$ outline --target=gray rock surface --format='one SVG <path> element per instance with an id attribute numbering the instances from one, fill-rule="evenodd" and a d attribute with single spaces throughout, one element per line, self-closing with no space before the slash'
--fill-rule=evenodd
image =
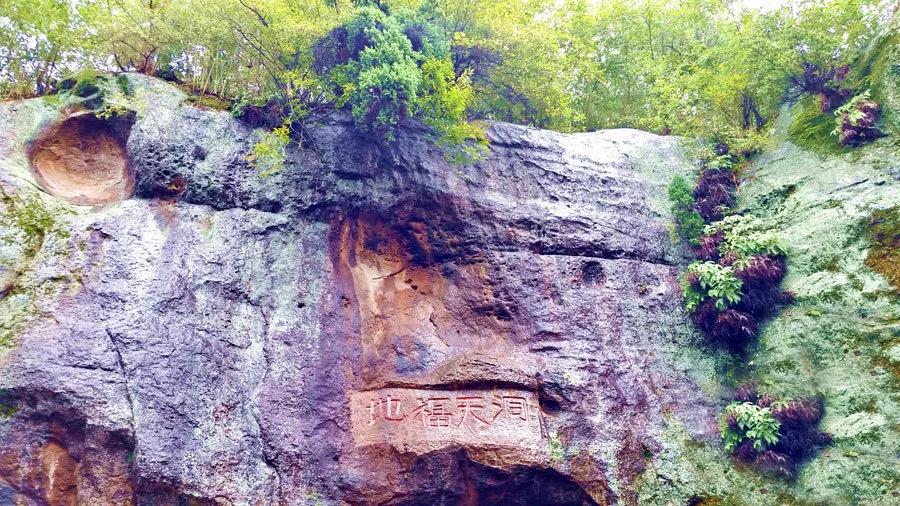
<path id="1" fill-rule="evenodd" d="M 304 149 L 291 147 L 284 171 L 262 178 L 246 159 L 259 135 L 224 113 L 182 105 L 183 96 L 163 83 L 134 76 L 139 92 L 130 105 L 138 112 L 126 146 L 137 185 L 133 198 L 102 208 L 76 207 L 39 192 L 31 178 L 25 154 L 29 139 L 63 114 L 42 99 L 0 104 L 0 181 L 4 237 L 18 237 L 0 255 L 10 286 L 0 303 L 0 403 L 0 496 L 34 504 L 177 504 L 189 498 L 220 504 L 452 504 L 473 498 L 483 504 L 580 504 L 631 503 L 645 460 L 659 452 L 661 435 L 674 420 L 699 439 L 715 438 L 714 401 L 702 382 L 713 362 L 679 354 L 695 338 L 681 311 L 677 283 L 679 254 L 668 238 L 665 187 L 673 174 L 691 169 L 676 139 L 630 130 L 567 135 L 506 124 L 490 126 L 490 154 L 473 166 L 451 166 L 422 131 L 410 126 L 388 147 L 362 139 L 340 116 L 311 130 Z M 538 395 L 544 451 L 533 454 L 466 441 L 422 454 L 385 444 L 356 446 L 350 423 L 349 392 L 389 387 L 527 389 Z M 18 218 L 24 208 L 46 217 L 36 231 Z"/>

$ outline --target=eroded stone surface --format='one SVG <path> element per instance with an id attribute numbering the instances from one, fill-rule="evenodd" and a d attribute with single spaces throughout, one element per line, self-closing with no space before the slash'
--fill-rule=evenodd
<path id="1" fill-rule="evenodd" d="M 35 141 L 28 152 L 34 176 L 39 185 L 48 193 L 76 204 L 97 205 L 120 201 L 130 196 L 133 190 L 134 178 L 128 163 L 124 137 L 127 138 L 127 131 L 117 131 L 112 121 L 101 119 L 91 114 L 77 114 L 49 127 Z"/>
<path id="2" fill-rule="evenodd" d="M 25 303 L 29 317 L 0 356 L 0 401 L 13 412 L 0 422 L 0 444 L 44 445 L 48 420 L 75 417 L 113 463 L 126 456 L 128 486 L 117 486 L 94 460 L 79 452 L 81 437 L 68 433 L 56 440 L 76 464 L 76 476 L 89 474 L 129 497 L 121 503 L 174 504 L 190 500 L 224 504 L 633 504 L 635 484 L 669 424 L 677 423 L 698 439 L 715 437 L 712 399 L 696 382 L 713 363 L 677 354 L 694 337 L 679 307 L 676 251 L 668 239 L 664 194 L 672 173 L 687 169 L 676 140 L 630 130 L 567 135 L 502 124 L 490 127 L 491 153 L 474 167 L 451 167 L 423 131 L 409 125 L 390 146 L 378 146 L 358 135 L 346 118 L 337 117 L 310 131 L 310 147 L 290 151 L 285 171 L 263 179 L 245 161 L 257 136 L 226 114 L 177 105 L 182 95 L 159 82 L 135 77 L 138 115 L 126 145 L 136 180 L 135 197 L 108 208 L 61 217 L 66 234 L 46 233 L 28 259 L 15 258 L 17 288 L 0 301 L 0 312 Z M 528 420 L 504 419 L 503 430 L 430 437 L 425 430 L 394 432 L 360 422 L 359 404 L 374 392 L 393 392 L 412 404 L 420 394 L 442 392 L 458 406 L 460 395 L 484 396 L 484 418 L 494 416 L 494 396 L 518 393 L 527 400 Z M 7 194 L 40 199 L 23 168 L 25 144 L 0 125 L 0 139 L 7 139 L 0 164 L 0 183 Z M 37 101 L 0 106 L 0 124 L 35 133 L 53 112 Z M 39 501 L 44 490 L 14 479 L 5 466 L 0 473 L 10 492 Z M 46 451 L 15 455 L 17 469 L 38 469 Z"/>

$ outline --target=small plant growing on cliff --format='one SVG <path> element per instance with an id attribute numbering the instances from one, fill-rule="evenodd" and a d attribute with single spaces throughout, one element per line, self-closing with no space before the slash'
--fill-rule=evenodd
<path id="1" fill-rule="evenodd" d="M 668 189 L 668 196 L 671 203 L 671 210 L 674 218 L 676 231 L 680 238 L 693 246 L 697 246 L 704 226 L 703 218 L 694 208 L 694 200 L 690 183 L 683 176 L 675 176 Z"/>
<path id="2" fill-rule="evenodd" d="M 288 127 L 282 126 L 270 131 L 263 131 L 260 139 L 254 146 L 251 152 L 247 157 L 248 161 L 260 172 L 260 176 L 265 177 L 277 173 L 283 169 L 286 158 L 286 148 L 290 140 Z"/>
<path id="3" fill-rule="evenodd" d="M 714 344 L 724 345 L 733 352 L 740 352 L 758 332 L 758 319 L 771 315 L 779 305 L 791 302 L 792 296 L 778 287 L 787 271 L 783 248 L 778 238 L 763 221 L 750 217 L 734 215 L 707 226 L 694 251 L 700 261 L 691 264 L 681 282 L 686 306 L 694 322 Z"/>
<path id="4" fill-rule="evenodd" d="M 846 146 L 855 146 L 873 141 L 883 135 L 876 125 L 881 115 L 880 105 L 871 99 L 869 89 L 864 92 L 855 96 L 845 104 L 834 111 L 837 125 L 831 135 L 838 136 L 841 143 Z"/>
<path id="5" fill-rule="evenodd" d="M 722 233 L 722 240 L 718 245 L 720 255 L 730 254 L 734 255 L 734 259 L 747 258 L 756 255 L 782 256 L 785 252 L 779 238 L 772 230 L 770 226 L 763 221 L 753 217 L 740 215 L 733 215 L 707 226 L 704 230 L 704 236 L 714 236 L 718 233 Z"/>
<path id="6" fill-rule="evenodd" d="M 102 108 L 95 113 L 96 117 L 107 120 L 123 116 L 127 116 L 131 111 L 121 104 L 110 103 L 106 103 Z"/>
<path id="7" fill-rule="evenodd" d="M 749 402 L 733 402 L 726 407 L 724 413 L 724 422 L 722 426 L 722 433 L 726 451 L 733 452 L 744 442 L 749 442 L 755 451 L 760 451 L 777 443 L 779 438 L 780 422 L 773 417 L 772 410 L 768 407 L 762 407 Z"/>
<path id="8" fill-rule="evenodd" d="M 819 448 L 830 443 L 830 435 L 817 429 L 824 412 L 822 402 L 805 399 L 778 400 L 770 395 L 759 395 L 754 387 L 744 386 L 735 393 L 736 400 L 726 407 L 720 420 L 720 427 L 726 451 L 742 461 L 786 478 L 794 478 L 798 465 L 815 454 Z"/>
<path id="9" fill-rule="evenodd" d="M 694 311 L 704 299 L 713 299 L 716 309 L 723 310 L 729 305 L 737 304 L 740 300 L 740 294 L 742 282 L 735 274 L 733 269 L 728 266 L 722 266 L 713 262 L 694 262 L 688 268 L 684 283 L 686 298 L 686 306 L 689 311 Z"/>
<path id="10" fill-rule="evenodd" d="M 705 222 L 709 223 L 723 218 L 725 210 L 734 205 L 734 193 L 736 189 L 736 182 L 734 173 L 728 168 L 706 168 L 702 173 L 693 192 L 697 210 Z"/>

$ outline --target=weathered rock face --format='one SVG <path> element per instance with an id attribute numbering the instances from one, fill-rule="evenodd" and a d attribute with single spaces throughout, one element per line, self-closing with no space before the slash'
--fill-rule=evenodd
<path id="1" fill-rule="evenodd" d="M 263 179 L 245 160 L 258 136 L 225 114 L 181 105 L 182 96 L 162 83 L 135 77 L 137 118 L 127 135 L 127 169 L 134 173 L 134 197 L 102 208 L 80 208 L 36 190 L 27 155 L 30 140 L 53 130 L 65 116 L 40 99 L 0 105 L 0 179 L 4 212 L 3 289 L 0 305 L 0 501 L 30 504 L 180 504 L 190 498 L 218 504 L 632 504 L 645 461 L 660 452 L 662 433 L 674 423 L 699 439 L 715 437 L 712 401 L 695 380 L 697 360 L 685 361 L 677 350 L 694 338 L 681 313 L 677 284 L 677 254 L 668 238 L 664 191 L 671 174 L 689 169 L 674 139 L 629 130 L 567 135 L 502 124 L 490 127 L 491 153 L 473 167 L 450 166 L 422 132 L 410 127 L 389 148 L 370 144 L 339 118 L 310 132 L 309 145 L 291 151 L 284 171 Z"/>

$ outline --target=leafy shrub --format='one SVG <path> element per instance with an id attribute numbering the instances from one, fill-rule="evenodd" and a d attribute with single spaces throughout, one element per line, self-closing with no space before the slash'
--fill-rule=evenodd
<path id="1" fill-rule="evenodd" d="M 755 321 L 750 315 L 735 309 L 718 309 L 712 299 L 706 299 L 701 302 L 691 315 L 692 320 L 705 334 L 712 344 L 721 346 L 732 352 L 737 353 L 744 349 L 748 342 L 756 336 L 757 326 Z"/>
<path id="2" fill-rule="evenodd" d="M 781 280 L 784 276 L 786 272 L 786 265 L 784 259 L 779 257 L 777 258 L 769 256 L 753 256 L 746 260 L 737 262 L 733 265 L 736 267 L 735 275 L 747 286 L 768 286 Z"/>
<path id="3" fill-rule="evenodd" d="M 817 429 L 824 412 L 821 401 L 798 399 L 779 401 L 768 395 L 759 395 L 753 386 L 745 385 L 738 389 L 735 396 L 736 400 L 726 407 L 720 420 L 720 427 L 726 451 L 742 461 L 753 464 L 762 470 L 788 478 L 795 477 L 797 466 L 815 454 L 819 448 L 830 443 L 830 435 Z"/>
<path id="4" fill-rule="evenodd" d="M 707 168 L 709 169 L 718 171 L 723 170 L 734 170 L 738 165 L 738 159 L 732 155 L 728 153 L 728 145 L 720 143 L 716 145 L 715 151 L 718 155 L 707 162 Z"/>
<path id="5" fill-rule="evenodd" d="M 345 24 L 333 30 L 313 46 L 313 69 L 322 76 L 337 98 L 336 105 L 350 110 L 358 128 L 382 139 L 393 140 L 398 125 L 406 118 L 415 116 L 423 120 L 436 134 L 449 159 L 460 162 L 470 161 L 483 153 L 487 141 L 481 126 L 467 121 L 466 111 L 475 98 L 471 85 L 471 72 L 456 73 L 450 56 L 450 43 L 445 34 L 415 13 L 401 10 L 392 16 L 375 7 L 360 7 Z"/>
<path id="6" fill-rule="evenodd" d="M 314 62 L 313 67 L 328 79 L 338 96 L 338 104 L 349 107 L 358 126 L 362 129 L 390 139 L 397 124 L 404 118 L 410 115 L 412 107 L 422 85 L 419 65 L 423 55 L 415 51 L 398 20 L 373 7 L 363 7 L 356 10 L 353 17 L 344 25 L 333 30 L 316 44 L 313 49 Z"/>
<path id="7" fill-rule="evenodd" d="M 749 314 L 743 312 L 736 309 L 728 308 L 719 312 L 716 317 L 714 324 L 708 333 L 709 337 L 717 344 L 725 347 L 732 352 L 737 353 L 744 349 L 746 346 L 757 334 L 758 329 L 756 320 Z"/>
<path id="8" fill-rule="evenodd" d="M 778 237 L 767 223 L 754 217 L 739 215 L 733 215 L 707 226 L 704 231 L 704 235 L 711 235 L 721 231 L 724 235 L 724 239 L 720 245 L 720 254 L 732 253 L 739 258 L 748 258 L 755 255 L 763 255 L 780 256 L 784 255 L 785 251 Z"/>
<path id="9" fill-rule="evenodd" d="M 694 262 L 688 267 L 685 286 L 686 304 L 689 311 L 696 309 L 703 300 L 708 298 L 714 301 L 716 309 L 723 310 L 729 306 L 739 302 L 742 283 L 740 279 L 735 276 L 733 269 L 713 262 Z"/>
<path id="10" fill-rule="evenodd" d="M 698 244 L 693 250 L 696 257 L 703 261 L 712 261 L 717 262 L 720 258 L 720 253 L 719 251 L 721 244 L 724 240 L 724 233 L 720 230 L 716 230 L 710 234 L 705 234 L 700 237 Z"/>
<path id="11" fill-rule="evenodd" d="M 783 255 L 784 251 L 778 239 L 761 220 L 738 215 L 734 215 L 707 226 L 693 251 L 701 261 L 691 263 L 682 281 L 686 307 L 694 322 L 714 344 L 722 345 L 734 352 L 739 352 L 758 334 L 758 319 L 774 314 L 777 307 L 790 302 L 793 298 L 778 286 L 787 272 Z"/>
<path id="12" fill-rule="evenodd" d="M 793 295 L 784 291 L 778 286 L 778 282 L 773 280 L 773 284 L 764 286 L 756 286 L 745 283 L 741 296 L 740 302 L 734 308 L 752 316 L 758 320 L 775 314 L 779 306 L 783 306 L 793 302 Z"/>
<path id="13" fill-rule="evenodd" d="M 444 148 L 448 158 L 457 163 L 463 163 L 475 160 L 482 156 L 487 146 L 487 141 L 482 127 L 466 121 L 466 109 L 468 104 L 472 102 L 474 95 L 470 79 L 470 71 L 466 71 L 460 76 L 455 75 L 452 64 L 449 60 L 432 58 L 423 63 L 421 68 L 424 88 L 421 98 L 417 101 L 417 112 L 438 136 L 438 144 Z"/>
<path id="14" fill-rule="evenodd" d="M 772 449 L 787 456 L 796 461 L 800 461 L 813 457 L 818 447 L 830 444 L 831 436 L 825 432 L 819 431 L 817 426 L 824 414 L 822 401 L 800 400 L 796 399 L 783 402 L 777 402 L 773 404 L 773 415 L 781 424 L 780 439 Z"/>
<path id="15" fill-rule="evenodd" d="M 842 146 L 855 146 L 873 141 L 883 135 L 876 125 L 881 115 L 881 107 L 870 98 L 870 91 L 866 91 L 854 97 L 845 104 L 834 111 L 837 125 L 831 134 L 839 137 Z"/>
<path id="16" fill-rule="evenodd" d="M 726 406 L 724 413 L 724 422 L 721 428 L 726 451 L 733 452 L 745 441 L 751 442 L 753 450 L 760 451 L 777 443 L 779 439 L 779 431 L 781 424 L 773 415 L 771 408 L 767 407 L 761 407 L 756 404 L 748 402 L 739 403 L 735 402 Z"/>
<path id="17" fill-rule="evenodd" d="M 705 224 L 702 217 L 694 208 L 694 200 L 691 186 L 685 178 L 681 176 L 675 176 L 672 181 L 668 189 L 668 196 L 671 203 L 671 209 L 675 222 L 677 232 L 681 239 L 694 246 L 699 245 L 699 239 Z"/>

